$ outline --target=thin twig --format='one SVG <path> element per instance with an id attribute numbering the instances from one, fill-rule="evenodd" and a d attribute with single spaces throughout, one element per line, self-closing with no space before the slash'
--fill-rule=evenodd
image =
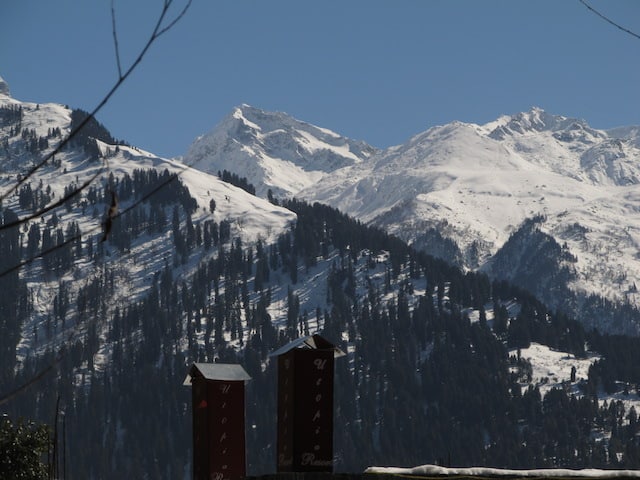
<path id="1" fill-rule="evenodd" d="M 61 350 L 54 360 L 48 366 L 43 369 L 37 374 L 11 392 L 7 394 L 0 398 L 0 407 L 13 399 L 33 385 L 38 382 L 51 371 L 55 368 L 55 367 L 62 359 L 63 354 Z"/>
<path id="2" fill-rule="evenodd" d="M 581 3 L 588 9 L 595 14 L 610 24 L 624 32 L 640 40 L 640 35 L 639 35 L 632 31 L 624 27 L 613 21 L 592 7 L 584 0 L 577 0 Z"/>
<path id="3" fill-rule="evenodd" d="M 122 71 L 119 50 L 118 39 L 116 25 L 116 18 L 114 4 L 115 0 L 111 0 L 111 5 L 112 30 L 116 59 L 118 71 L 118 79 L 122 78 Z"/>
<path id="4" fill-rule="evenodd" d="M 169 30 L 184 16 L 191 5 L 192 1 L 193 0 L 188 0 L 187 4 L 185 6 L 181 12 L 175 17 L 173 21 L 172 21 L 165 27 L 157 33 L 156 38 L 157 38 Z M 172 4 L 169 0 L 168 5 Z"/>
<path id="5" fill-rule="evenodd" d="M 152 33 L 147 42 L 137 57 L 128 69 L 122 75 L 96 107 L 89 114 L 83 121 L 40 162 L 33 167 L 12 187 L 6 192 L 0 196 L 0 203 L 14 192 L 26 181 L 32 176 L 67 145 L 90 120 L 94 119 L 96 114 L 105 106 L 122 84 L 136 68 L 142 60 L 153 43 L 180 19 L 182 18 L 191 4 L 192 0 L 189 0 L 186 6 L 174 20 L 167 27 L 161 28 L 172 0 L 166 2 Z M 10 226 L 14 226 L 23 224 L 39 215 L 32 215 L 25 219 L 20 219 L 10 224 Z M 0 231 L 10 227 L 6 225 L 1 225 Z"/>

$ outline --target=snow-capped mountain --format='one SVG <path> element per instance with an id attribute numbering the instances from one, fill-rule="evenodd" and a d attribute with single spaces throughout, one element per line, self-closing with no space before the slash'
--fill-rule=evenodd
<path id="1" fill-rule="evenodd" d="M 247 177 L 263 195 L 269 187 L 277 194 L 329 204 L 369 224 L 378 225 L 425 250 L 467 268 L 481 269 L 517 282 L 514 264 L 493 265 L 492 258 L 529 217 L 537 219 L 535 228 L 565 248 L 567 255 L 556 260 L 568 271 L 569 290 L 579 296 L 571 302 L 579 304 L 589 295 L 600 295 L 612 301 L 640 305 L 635 286 L 640 278 L 640 260 L 637 255 L 640 238 L 640 197 L 636 191 L 640 178 L 640 127 L 623 127 L 607 131 L 592 128 L 583 120 L 554 115 L 537 108 L 481 125 L 459 122 L 431 128 L 403 144 L 379 151 L 341 138 L 282 114 L 268 114 L 245 105 L 237 109 L 210 133 L 198 139 L 184 158 L 213 172 L 225 169 Z M 560 299 L 549 297 L 550 285 L 542 285 L 535 291 L 552 305 L 560 306 Z M 591 317 L 587 322 L 598 325 L 599 320 Z M 308 131 L 316 134 L 312 143 Z"/>
<path id="2" fill-rule="evenodd" d="M 272 242 L 295 222 L 296 214 L 253 195 L 212 175 L 124 144 L 113 145 L 105 128 L 94 121 L 87 126 L 95 136 L 88 137 L 82 133 L 38 169 L 33 176 L 2 202 L 4 207 L 14 211 L 18 218 L 25 218 L 36 210 L 62 198 L 87 182 L 77 200 L 69 199 L 66 209 L 58 209 L 27 222 L 22 227 L 25 232 L 33 233 L 32 259 L 25 253 L 29 261 L 21 273 L 31 297 L 34 313 L 22 326 L 17 352 L 19 359 L 32 354 L 37 346 L 38 331 L 43 329 L 44 319 L 52 317 L 52 307 L 59 296 L 62 284 L 72 299 L 82 287 L 102 274 L 107 266 L 115 272 L 114 283 L 117 287 L 110 298 L 111 306 L 106 311 L 137 299 L 148 293 L 154 278 L 175 255 L 175 246 L 170 228 L 154 230 L 149 223 L 141 229 L 140 234 L 127 245 L 105 241 L 104 221 L 112 191 L 119 191 L 137 178 L 146 178 L 142 172 L 158 172 L 146 189 L 156 189 L 161 193 L 171 191 L 171 198 L 158 201 L 162 205 L 190 205 L 179 210 L 179 221 L 184 222 L 184 210 L 190 210 L 189 221 L 198 231 L 206 224 L 227 225 L 230 239 L 241 236 L 244 242 L 264 241 Z M 11 97 L 6 82 L 0 79 L 0 193 L 5 194 L 15 187 L 16 180 L 49 155 L 74 126 L 74 119 L 83 114 L 56 103 L 40 104 L 19 101 Z M 87 257 L 53 275 L 44 254 L 40 258 L 40 252 L 70 240 L 73 235 L 69 225 L 78 226 L 78 252 Z M 193 256 L 175 268 L 176 276 L 187 278 L 207 254 Z M 118 214 L 131 209 L 137 199 L 119 196 Z M 5 260 L 0 270 L 0 277 L 15 259 Z M 58 330 L 59 340 L 69 334 L 67 330 Z M 53 236 L 52 244 L 46 246 L 44 237 Z M 146 199 L 141 207 L 149 212 L 149 203 Z M 68 315 L 73 317 L 79 313 L 72 307 Z M 85 251 L 100 252 L 100 259 Z M 191 200 L 180 200 L 179 194 L 184 195 Z M 115 226 L 109 240 L 117 234 Z M 149 199 L 153 204 L 153 195 L 149 192 Z M 44 349 L 51 344 L 39 344 Z"/>
<path id="3" fill-rule="evenodd" d="M 248 178 L 255 186 L 259 195 L 265 197 L 270 188 L 276 197 L 292 196 L 301 190 L 322 181 L 328 174 L 347 166 L 361 163 L 375 153 L 375 149 L 363 142 L 354 141 L 340 136 L 332 131 L 302 122 L 282 113 L 266 112 L 245 104 L 238 107 L 210 132 L 197 138 L 184 157 L 184 163 L 211 174 L 226 170 Z"/>
<path id="4" fill-rule="evenodd" d="M 65 148 L 38 171 L 37 180 L 49 187 L 55 198 L 63 195 L 65 185 L 82 183 L 79 173 L 89 176 L 99 171 L 100 175 L 96 179 L 96 185 L 101 186 L 107 185 L 109 174 L 118 177 L 124 174 L 132 174 L 137 169 L 148 168 L 177 174 L 176 178 L 185 183 L 199 205 L 195 220 L 214 219 L 218 221 L 227 219 L 250 241 L 265 236 L 265 232 L 272 232 L 271 239 L 296 220 L 293 213 L 221 180 L 217 176 L 189 167 L 178 161 L 163 158 L 126 144 L 114 145 L 97 139 L 100 159 L 92 158 L 75 145 Z M 45 147 L 42 142 L 35 156 L 36 161 L 45 158 L 56 146 L 61 138 L 71 130 L 73 111 L 67 107 L 54 103 L 38 104 L 16 100 L 11 97 L 7 83 L 0 76 L 0 108 L 3 112 L 0 118 L 0 135 L 6 141 L 0 156 L 3 160 L 0 166 L 6 173 L 10 166 L 19 165 L 26 172 L 34 161 L 34 156 L 28 149 L 27 137 L 47 140 Z M 3 118 L 11 108 L 19 112 L 19 121 Z M 2 186 L 8 188 L 12 186 L 13 178 L 2 178 Z M 10 135 L 13 125 L 20 125 L 20 131 L 28 133 Z M 211 212 L 211 200 L 216 201 L 216 208 Z"/>

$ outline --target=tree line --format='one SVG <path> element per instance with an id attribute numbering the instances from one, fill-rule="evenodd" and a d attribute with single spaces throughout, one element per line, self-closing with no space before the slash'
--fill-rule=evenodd
<path id="1" fill-rule="evenodd" d="M 147 294 L 129 302 L 111 303 L 118 286 L 118 265 L 100 261 L 103 247 L 85 240 L 71 248 L 69 260 L 56 260 L 51 273 L 83 258 L 102 266 L 78 289 L 61 280 L 48 324 L 52 332 L 73 324 L 80 333 L 64 345 L 56 376 L 48 376 L 33 393 L 8 409 L 12 417 L 27 417 L 51 423 L 58 397 L 66 420 L 66 441 L 70 478 L 182 476 L 191 459 L 190 391 L 180 386 L 190 363 L 219 361 L 242 364 L 252 377 L 247 393 L 247 439 L 249 472 L 256 474 L 275 470 L 275 368 L 269 352 L 314 329 L 350 354 L 350 359 L 336 362 L 335 435 L 336 471 L 359 471 L 372 464 L 415 465 L 425 463 L 511 467 L 577 467 L 638 468 L 637 413 L 616 401 L 600 406 L 595 395 L 603 391 L 637 394 L 638 339 L 602 335 L 584 329 L 577 321 L 549 309 L 531 294 L 505 281 L 493 281 L 483 274 L 465 272 L 416 250 L 391 235 L 363 224 L 327 206 L 290 200 L 281 203 L 298 215 L 295 225 L 270 245 L 261 240 L 250 243 L 221 223 L 193 222 L 189 192 L 177 182 L 171 195 L 142 203 L 119 220 L 106 244 L 124 251 L 154 232 L 170 235 L 174 252 L 152 276 Z M 16 372 L 15 348 L 30 307 L 26 286 L 18 273 L 0 277 L 3 313 L 2 364 L 3 386 L 30 378 L 60 354 L 50 346 L 42 357 L 28 356 Z M 528 347 L 533 341 L 583 357 L 587 347 L 604 357 L 591 368 L 587 381 L 562 385 L 543 396 L 537 387 L 524 388 L 532 366 L 513 352 Z M 142 172 L 110 182 L 125 202 L 135 201 L 164 174 Z M 300 289 L 321 264 L 327 268 L 323 300 L 312 309 L 300 298 Z M 29 237 L 7 229 L 0 238 L 1 259 L 28 253 Z M 81 198 L 88 210 L 104 211 L 110 197 L 104 189 L 92 188 Z M 189 277 L 178 277 L 176 268 L 197 260 L 198 265 Z M 53 238 L 75 226 L 48 226 Z M 277 317 L 272 305 L 276 297 L 283 300 L 284 310 Z M 510 315 L 505 305 L 514 301 L 520 306 L 518 315 Z M 479 310 L 479 320 L 471 322 L 467 309 Z M 45 226 L 38 241 L 32 240 L 32 249 L 42 247 Z M 109 362 L 96 367 L 96 361 L 104 354 Z M 11 221 L 12 211 L 4 209 L 5 221 Z"/>

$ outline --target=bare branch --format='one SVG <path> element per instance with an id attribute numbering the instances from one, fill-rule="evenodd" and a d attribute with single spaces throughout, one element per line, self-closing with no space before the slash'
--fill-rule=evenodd
<path id="1" fill-rule="evenodd" d="M 5 395 L 0 398 L 0 406 L 7 403 L 20 394 L 39 381 L 55 368 L 55 366 L 59 363 L 63 356 L 61 352 L 50 364 L 17 388 Z"/>
<path id="2" fill-rule="evenodd" d="M 577 0 L 582 4 L 589 10 L 610 24 L 624 32 L 640 40 L 640 35 L 639 35 L 632 31 L 624 27 L 613 21 L 592 7 L 584 0 Z"/>
<path id="3" fill-rule="evenodd" d="M 118 79 L 122 78 L 122 71 L 120 58 L 118 41 L 116 25 L 116 18 L 114 6 L 114 0 L 111 0 L 111 5 L 112 31 L 116 58 L 116 60 L 118 71 Z"/>
<path id="4" fill-rule="evenodd" d="M 156 38 L 160 36 L 169 30 L 184 16 L 191 5 L 192 1 L 193 0 L 188 0 L 187 4 L 185 6 L 181 12 L 165 27 L 157 33 Z M 171 1 L 167 2 L 170 6 Z"/>
<path id="5" fill-rule="evenodd" d="M 124 82 L 140 63 L 153 43 L 179 20 L 184 16 L 191 4 L 192 0 L 189 0 L 185 7 L 175 19 L 171 21 L 167 27 L 161 28 L 163 24 L 172 0 L 168 0 L 165 4 L 152 33 L 147 42 L 129 68 L 122 74 L 118 80 L 100 102 L 78 126 L 69 133 L 67 137 L 63 140 L 41 161 L 34 166 L 13 186 L 0 197 L 0 203 L 14 192 L 68 144 L 88 122 L 95 118 L 95 116 L 107 103 Z M 20 225 L 52 209 L 47 207 L 47 210 L 11 223 L 11 226 Z M 6 225 L 1 225 L 0 231 L 11 227 Z M 56 202 L 56 206 L 59 206 L 59 202 Z"/>

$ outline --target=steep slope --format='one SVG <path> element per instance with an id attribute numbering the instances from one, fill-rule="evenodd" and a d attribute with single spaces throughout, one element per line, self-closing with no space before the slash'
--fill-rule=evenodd
<path id="1" fill-rule="evenodd" d="M 18 262 L 26 263 L 19 273 L 30 295 L 30 313 L 21 324 L 15 346 L 15 359 L 21 363 L 27 356 L 43 352 L 70 335 L 83 336 L 87 329 L 79 324 L 84 312 L 72 302 L 65 306 L 61 317 L 58 303 L 62 296 L 73 300 L 88 285 L 110 270 L 113 287 L 102 315 L 110 316 L 117 306 L 137 301 L 149 292 L 154 278 L 169 262 L 175 265 L 176 278 L 187 277 L 211 253 L 192 251 L 196 243 L 200 246 L 210 230 L 228 242 L 241 236 L 245 242 L 272 241 L 295 222 L 295 214 L 208 174 L 127 145 L 111 145 L 86 134 L 90 132 L 111 139 L 104 126 L 92 121 L 71 143 L 46 163 L 12 195 L 3 200 L 5 223 L 11 218 L 24 218 L 60 199 L 71 196 L 64 206 L 25 222 L 19 228 L 25 232 L 25 244 L 17 258 L 4 259 L 0 272 L 2 276 Z M 0 137 L 3 143 L 0 153 L 0 192 L 8 192 L 31 167 L 49 155 L 83 113 L 57 104 L 37 104 L 19 101 L 8 96 L 8 86 L 0 96 Z M 115 219 L 109 235 L 104 233 L 105 215 L 112 200 L 112 192 L 116 194 L 119 218 Z M 193 237 L 183 254 L 176 253 L 176 238 L 186 221 Z M 108 362 L 108 350 L 100 354 L 100 363 Z M 109 330 L 109 324 L 101 321 L 101 328 Z M 74 245 L 67 252 L 65 244 Z M 70 196 L 79 187 L 79 194 Z"/>
<path id="2" fill-rule="evenodd" d="M 535 108 L 531 112 L 483 126 L 460 123 L 437 127 L 413 138 L 405 144 L 380 153 L 363 169 L 351 167 L 347 176 L 358 180 L 345 183 L 340 176 L 327 187 L 327 182 L 299 193 L 301 197 L 330 203 L 367 221 L 385 226 L 408 239 L 415 239 L 423 225 L 445 220 L 458 233 L 455 238 L 466 248 L 475 238 L 490 243 L 489 254 L 499 247 L 525 218 L 539 213 L 548 214 L 572 211 L 588 202 L 621 203 L 616 196 L 627 192 L 621 187 L 638 182 L 639 167 L 635 161 L 640 152 L 634 146 L 620 140 L 607 138 L 605 133 L 582 127 L 580 122 L 549 115 Z M 465 231 L 476 232 L 465 235 Z"/>
<path id="3" fill-rule="evenodd" d="M 249 178 L 262 196 L 270 188 L 276 196 L 295 197 L 331 205 L 369 224 L 380 226 L 421 248 L 465 268 L 485 270 L 501 278 L 518 279 L 504 260 L 499 270 L 491 260 L 528 218 L 538 217 L 537 228 L 560 245 L 574 258 L 571 276 L 553 280 L 545 297 L 551 305 L 562 306 L 561 297 L 567 292 L 577 296 L 567 302 L 579 306 L 591 295 L 600 295 L 613 302 L 638 306 L 640 301 L 635 286 L 640 278 L 640 261 L 637 257 L 640 199 L 636 193 L 640 177 L 639 127 L 623 127 L 607 131 L 592 129 L 585 121 L 548 113 L 538 108 L 481 125 L 458 122 L 432 128 L 405 143 L 379 152 L 279 114 L 272 114 L 242 105 L 207 136 L 199 138 L 190 149 L 186 162 L 205 162 L 210 173 L 225 169 Z M 638 325 L 617 326 L 627 332 L 637 332 Z M 314 156 L 312 146 L 326 142 L 315 150 L 321 157 Z M 310 131 L 317 140 L 310 147 Z M 599 326 L 611 329 L 605 320 Z M 557 269 L 563 260 L 556 257 Z"/>
<path id="4" fill-rule="evenodd" d="M 375 149 L 362 142 L 357 142 L 340 136 L 334 132 L 299 121 L 283 113 L 266 112 L 245 104 L 238 107 L 210 132 L 198 138 L 191 146 L 183 159 L 184 163 L 213 174 L 226 170 L 239 174 L 255 185 L 260 196 L 265 197 L 269 189 L 278 197 L 295 195 L 298 191 L 317 183 L 331 173 L 346 166 L 360 163 L 374 153 Z"/>
<path id="5" fill-rule="evenodd" d="M 457 123 L 432 129 L 401 146 L 390 149 L 375 158 L 375 166 L 359 181 L 344 185 L 339 197 L 320 187 L 299 196 L 329 202 L 374 224 L 381 226 L 430 251 L 426 238 L 433 228 L 458 245 L 462 253 L 455 259 L 461 266 L 486 269 L 493 274 L 532 287 L 526 282 L 521 282 L 513 269 L 496 270 L 490 260 L 528 217 L 540 216 L 539 229 L 567 249 L 574 258 L 575 275 L 555 277 L 547 290 L 534 289 L 552 305 L 562 306 L 566 286 L 580 298 L 572 301 L 579 305 L 584 296 L 601 295 L 613 301 L 638 305 L 639 298 L 634 287 L 640 274 L 635 231 L 640 223 L 637 185 L 640 180 L 640 152 L 629 129 L 629 138 L 618 138 L 590 128 L 585 122 L 547 114 L 537 108 L 529 112 L 505 118 L 484 126 Z M 604 320 L 589 318 L 589 323 L 606 329 L 615 328 Z M 619 331 L 638 332 L 636 318 L 631 325 L 614 327 Z M 563 260 L 559 257 L 554 260 L 559 265 Z"/>

